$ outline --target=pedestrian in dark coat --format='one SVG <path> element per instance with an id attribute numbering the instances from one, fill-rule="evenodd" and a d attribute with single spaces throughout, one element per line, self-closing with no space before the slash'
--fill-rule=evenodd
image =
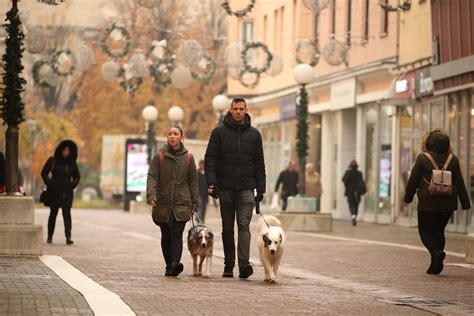
<path id="1" fill-rule="evenodd" d="M 204 160 L 201 160 L 198 165 L 197 173 L 198 177 L 199 189 L 199 197 L 198 216 L 204 224 L 206 212 L 208 200 L 208 188 L 206 178 L 204 171 Z"/>
<path id="2" fill-rule="evenodd" d="M 282 185 L 282 191 L 281 195 L 282 201 L 282 211 L 286 211 L 287 207 L 287 203 L 288 197 L 292 196 L 296 196 L 298 192 L 298 182 L 299 180 L 298 173 L 296 170 L 296 163 L 293 159 L 289 164 L 288 168 L 281 172 L 277 180 L 275 188 L 275 192 L 278 192 L 280 185 Z"/>
<path id="3" fill-rule="evenodd" d="M 69 245 L 73 244 L 71 237 L 72 224 L 71 213 L 71 209 L 74 195 L 73 191 L 78 186 L 80 179 L 79 169 L 77 165 L 78 149 L 76 144 L 70 140 L 65 140 L 58 145 L 53 156 L 48 159 L 42 169 L 41 176 L 47 188 L 50 204 L 50 213 L 48 221 L 48 237 L 47 242 L 52 244 L 52 238 L 54 233 L 57 214 L 61 207 L 62 211 L 65 228 L 66 242 Z"/>
<path id="4" fill-rule="evenodd" d="M 173 126 L 168 131 L 167 142 L 154 157 L 149 167 L 147 182 L 147 203 L 153 206 L 152 213 L 152 220 L 161 228 L 161 246 L 166 265 L 165 276 L 177 276 L 185 269 L 180 261 L 182 256 L 183 244 L 183 232 L 187 221 L 189 221 L 193 213 L 197 211 L 199 195 L 197 173 L 194 158 L 183 145 L 183 130 L 178 126 Z"/>
<path id="5" fill-rule="evenodd" d="M 426 273 L 429 274 L 439 274 L 443 269 L 443 261 L 446 255 L 444 251 L 445 243 L 444 231 L 450 218 L 458 208 L 458 197 L 460 201 L 462 209 L 466 210 L 470 209 L 471 205 L 462 174 L 458 158 L 452 152 L 452 148 L 449 137 L 442 131 L 437 129 L 425 134 L 422 140 L 422 152 L 417 158 L 413 167 L 406 187 L 406 191 L 404 199 L 406 203 L 411 203 L 416 192 L 418 199 L 417 212 L 418 210 L 418 229 L 421 240 L 431 255 L 431 263 Z M 449 155 L 452 154 L 451 159 L 446 169 L 452 173 L 452 191 L 451 195 L 431 195 L 428 190 L 428 186 L 434 167 L 426 153 L 428 153 L 433 158 L 439 169 L 441 169 L 447 160 Z"/>
<path id="6" fill-rule="evenodd" d="M 235 254 L 234 231 L 235 220 L 237 217 L 238 235 L 238 251 L 239 278 L 247 278 L 253 274 L 253 269 L 249 262 L 251 236 L 249 227 L 255 204 L 262 201 L 266 185 L 265 169 L 262 138 L 258 130 L 251 126 L 251 120 L 247 112 L 246 101 L 242 98 L 234 98 L 231 103 L 229 112 L 225 115 L 224 122 L 212 131 L 205 156 L 205 170 L 208 186 L 208 192 L 212 197 L 220 199 L 220 209 L 222 221 L 222 235 L 225 259 L 225 264 L 223 277 L 233 277 L 233 270 L 235 263 Z M 258 195 L 253 194 L 255 188 Z"/>
<path id="7" fill-rule="evenodd" d="M 356 161 L 352 160 L 342 179 L 345 186 L 345 195 L 347 198 L 351 215 L 352 224 L 354 227 L 357 223 L 358 209 L 361 199 L 361 195 L 365 193 L 362 188 L 365 188 L 365 183 L 363 179 L 363 174 L 358 169 L 358 165 Z"/>

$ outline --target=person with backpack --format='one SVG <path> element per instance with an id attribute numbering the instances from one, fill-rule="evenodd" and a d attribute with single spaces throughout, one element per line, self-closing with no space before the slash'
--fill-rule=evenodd
<path id="1" fill-rule="evenodd" d="M 347 199 L 351 216 L 352 225 L 355 226 L 357 224 L 358 208 L 361 200 L 361 196 L 366 193 L 366 187 L 365 183 L 363 179 L 363 174 L 358 169 L 358 165 L 356 161 L 352 160 L 342 179 L 345 186 L 345 195 Z"/>
<path id="2" fill-rule="evenodd" d="M 199 192 L 197 172 L 194 158 L 185 147 L 183 141 L 183 132 L 181 127 L 174 125 L 168 131 L 167 142 L 154 157 L 149 168 L 147 180 L 147 203 L 152 206 L 152 220 L 160 227 L 162 236 L 161 245 L 164 258 L 166 265 L 165 276 L 178 276 L 184 269 L 181 259 L 183 248 L 183 233 L 186 223 L 197 210 L 199 202 Z"/>
<path id="3" fill-rule="evenodd" d="M 461 171 L 458 158 L 453 153 L 452 146 L 448 135 L 438 128 L 425 134 L 422 139 L 422 153 L 418 155 L 408 180 L 404 199 L 405 203 L 411 203 L 416 192 L 418 199 L 418 230 L 422 242 L 431 254 L 431 262 L 426 272 L 428 274 L 440 274 L 443 269 L 443 261 L 446 255 L 444 251 L 445 243 L 445 237 L 444 232 L 448 222 L 454 211 L 458 209 L 458 197 L 460 201 L 462 209 L 467 210 L 471 207 L 469 198 Z"/>

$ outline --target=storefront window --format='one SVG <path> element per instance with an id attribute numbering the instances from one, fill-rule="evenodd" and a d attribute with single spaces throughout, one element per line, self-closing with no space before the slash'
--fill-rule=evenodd
<path id="1" fill-rule="evenodd" d="M 430 129 L 434 129 L 438 128 L 444 130 L 444 120 L 445 116 L 444 109 L 444 103 L 443 98 L 439 100 L 434 101 L 431 103 L 430 112 L 430 116 L 431 120 L 430 125 Z"/>
<path id="2" fill-rule="evenodd" d="M 366 159 L 365 166 L 366 167 L 364 176 L 366 181 L 367 191 L 365 198 L 365 211 L 369 213 L 376 213 L 376 202 L 378 194 L 376 189 L 377 177 L 377 166 L 378 168 L 377 159 L 378 155 L 376 150 L 377 146 L 377 130 L 378 112 L 376 106 L 369 106 L 365 108 L 366 126 L 366 151 L 365 155 Z"/>
<path id="3" fill-rule="evenodd" d="M 380 148 L 379 171 L 379 184 L 378 188 L 379 192 L 379 213 L 390 214 L 391 210 L 391 186 L 392 164 L 391 166 L 392 158 L 392 122 L 394 109 L 389 106 L 384 106 L 381 108 L 380 119 L 380 125 L 384 127 L 380 129 Z"/>
<path id="4" fill-rule="evenodd" d="M 471 90 L 470 107 L 470 140 L 469 144 L 470 160 L 470 166 L 469 168 L 470 172 L 468 181 L 470 185 L 470 189 L 471 203 L 474 202 L 474 90 Z M 474 233 L 474 212 L 471 207 L 470 213 L 471 213 L 469 224 L 471 227 L 470 231 Z"/>
<path id="5" fill-rule="evenodd" d="M 404 195 L 407 182 L 409 177 L 409 173 L 411 169 L 412 165 L 411 144 L 412 136 L 411 138 L 412 128 L 412 120 L 411 115 L 413 107 L 409 107 L 405 108 L 401 108 L 400 131 L 401 135 L 400 139 L 399 166 L 400 171 L 399 184 L 400 211 L 399 216 L 402 217 L 409 217 L 409 212 L 410 208 L 402 202 Z"/>
<path id="6" fill-rule="evenodd" d="M 332 193 L 333 201 L 332 205 L 333 209 L 337 209 L 337 200 L 338 198 L 337 189 L 339 181 L 337 181 L 338 179 L 338 163 L 337 165 L 338 157 L 338 135 L 339 131 L 338 126 L 338 121 L 337 116 L 333 116 L 334 120 L 333 119 L 334 124 L 333 129 L 333 149 L 332 147 L 333 153 L 332 174 L 333 179 L 332 184 Z"/>

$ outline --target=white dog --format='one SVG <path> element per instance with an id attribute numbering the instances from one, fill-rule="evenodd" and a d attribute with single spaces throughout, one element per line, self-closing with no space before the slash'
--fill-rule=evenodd
<path id="1" fill-rule="evenodd" d="M 259 220 L 259 230 L 260 230 L 258 242 L 258 248 L 260 256 L 260 259 L 265 271 L 265 277 L 264 281 L 274 283 L 276 280 L 277 271 L 284 251 L 285 243 L 285 234 L 277 217 L 265 215 L 265 222 L 261 217 Z"/>
<path id="2" fill-rule="evenodd" d="M 193 259 L 193 276 L 203 275 L 205 277 L 210 277 L 211 273 L 212 260 L 213 252 L 213 246 L 214 238 L 213 234 L 209 229 L 209 228 L 201 224 L 198 224 L 190 229 L 188 235 L 188 248 Z M 206 268 L 204 273 L 202 273 L 202 266 L 205 259 L 206 259 Z M 198 263 L 198 257 L 200 257 L 199 266 Z"/>

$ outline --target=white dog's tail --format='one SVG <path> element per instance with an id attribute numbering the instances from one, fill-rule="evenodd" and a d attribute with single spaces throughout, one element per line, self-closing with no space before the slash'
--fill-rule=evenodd
<path id="1" fill-rule="evenodd" d="M 275 216 L 271 215 L 265 215 L 263 216 L 265 220 L 265 222 L 261 216 L 258 221 L 260 227 L 262 228 L 266 227 L 267 223 L 270 226 L 276 226 L 281 227 L 281 223 Z"/>

